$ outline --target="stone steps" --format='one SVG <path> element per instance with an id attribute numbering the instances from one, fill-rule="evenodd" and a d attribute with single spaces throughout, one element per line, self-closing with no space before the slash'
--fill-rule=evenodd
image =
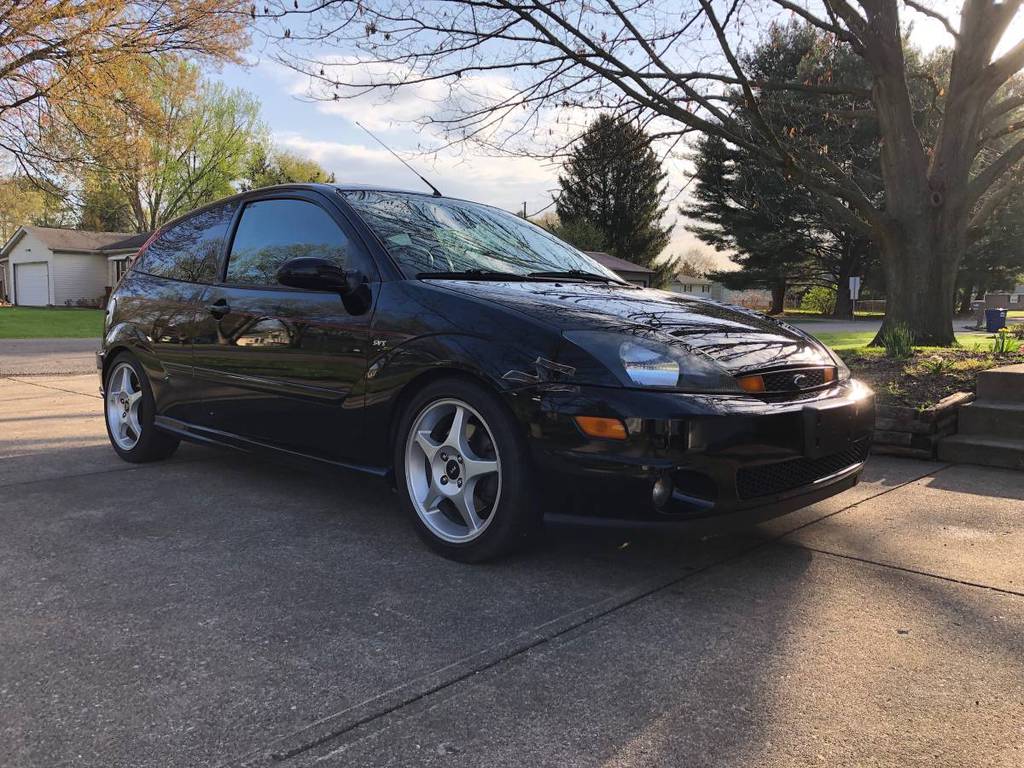
<path id="1" fill-rule="evenodd" d="M 1024 403 L 994 400 L 979 400 L 960 408 L 958 433 L 962 435 L 988 436 L 1007 439 L 1024 439 Z"/>
<path id="2" fill-rule="evenodd" d="M 1024 439 L 1001 439 L 971 435 L 958 435 L 943 438 L 938 447 L 938 458 L 945 462 L 976 464 L 993 467 L 1024 470 Z"/>
<path id="3" fill-rule="evenodd" d="M 1024 403 L 1024 364 L 1018 364 L 979 372 L 977 387 L 977 400 L 994 400 L 1008 402 Z"/>
<path id="4" fill-rule="evenodd" d="M 978 376 L 976 401 L 960 408 L 958 414 L 958 434 L 942 439 L 938 446 L 938 459 L 945 461 L 1024 470 L 1024 365 L 1013 365 L 981 372 Z"/>

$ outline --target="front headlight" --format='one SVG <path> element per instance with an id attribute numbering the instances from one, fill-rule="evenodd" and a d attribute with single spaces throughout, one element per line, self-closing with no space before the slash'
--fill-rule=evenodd
<path id="1" fill-rule="evenodd" d="M 624 385 L 701 392 L 720 392 L 733 393 L 742 391 L 733 376 L 721 368 L 703 353 L 690 350 L 680 344 L 668 344 L 652 339 L 606 331 L 565 331 L 562 336 L 596 358 L 611 370 Z"/>
<path id="2" fill-rule="evenodd" d="M 834 350 L 829 347 L 826 348 L 837 368 L 837 380 L 840 382 L 845 382 L 850 380 L 852 376 L 851 371 L 835 350 Z"/>
<path id="3" fill-rule="evenodd" d="M 680 375 L 680 367 L 678 361 L 664 353 L 632 341 L 623 341 L 619 347 L 619 357 L 626 374 L 633 383 L 643 386 L 670 387 L 676 386 Z"/>

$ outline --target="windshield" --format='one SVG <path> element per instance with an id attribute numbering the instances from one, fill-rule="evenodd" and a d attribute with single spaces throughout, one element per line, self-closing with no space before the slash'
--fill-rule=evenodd
<path id="1" fill-rule="evenodd" d="M 340 192 L 381 241 L 406 274 L 412 276 L 427 273 L 496 272 L 523 276 L 540 272 L 585 272 L 621 282 L 621 278 L 581 252 L 520 217 L 490 207 L 468 202 L 406 193 L 359 190 Z"/>

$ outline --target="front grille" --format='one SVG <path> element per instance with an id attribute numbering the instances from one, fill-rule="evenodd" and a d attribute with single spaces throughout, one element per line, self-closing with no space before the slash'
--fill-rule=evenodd
<path id="1" fill-rule="evenodd" d="M 765 393 L 788 392 L 799 391 L 819 387 L 825 384 L 825 369 L 820 367 L 815 369 L 804 369 L 772 372 L 762 374 Z M 794 378 L 801 375 L 803 379 Z"/>
<path id="2" fill-rule="evenodd" d="M 868 451 L 867 443 L 865 442 L 838 453 L 815 459 L 801 458 L 740 469 L 737 473 L 737 494 L 740 499 L 748 499 L 777 494 L 811 484 L 866 460 Z"/>

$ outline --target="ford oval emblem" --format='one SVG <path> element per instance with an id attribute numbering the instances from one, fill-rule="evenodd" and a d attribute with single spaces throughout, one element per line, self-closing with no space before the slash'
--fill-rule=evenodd
<path id="1" fill-rule="evenodd" d="M 795 374 L 792 380 L 793 386 L 798 389 L 801 389 L 805 387 L 807 380 L 807 376 L 804 374 Z"/>

